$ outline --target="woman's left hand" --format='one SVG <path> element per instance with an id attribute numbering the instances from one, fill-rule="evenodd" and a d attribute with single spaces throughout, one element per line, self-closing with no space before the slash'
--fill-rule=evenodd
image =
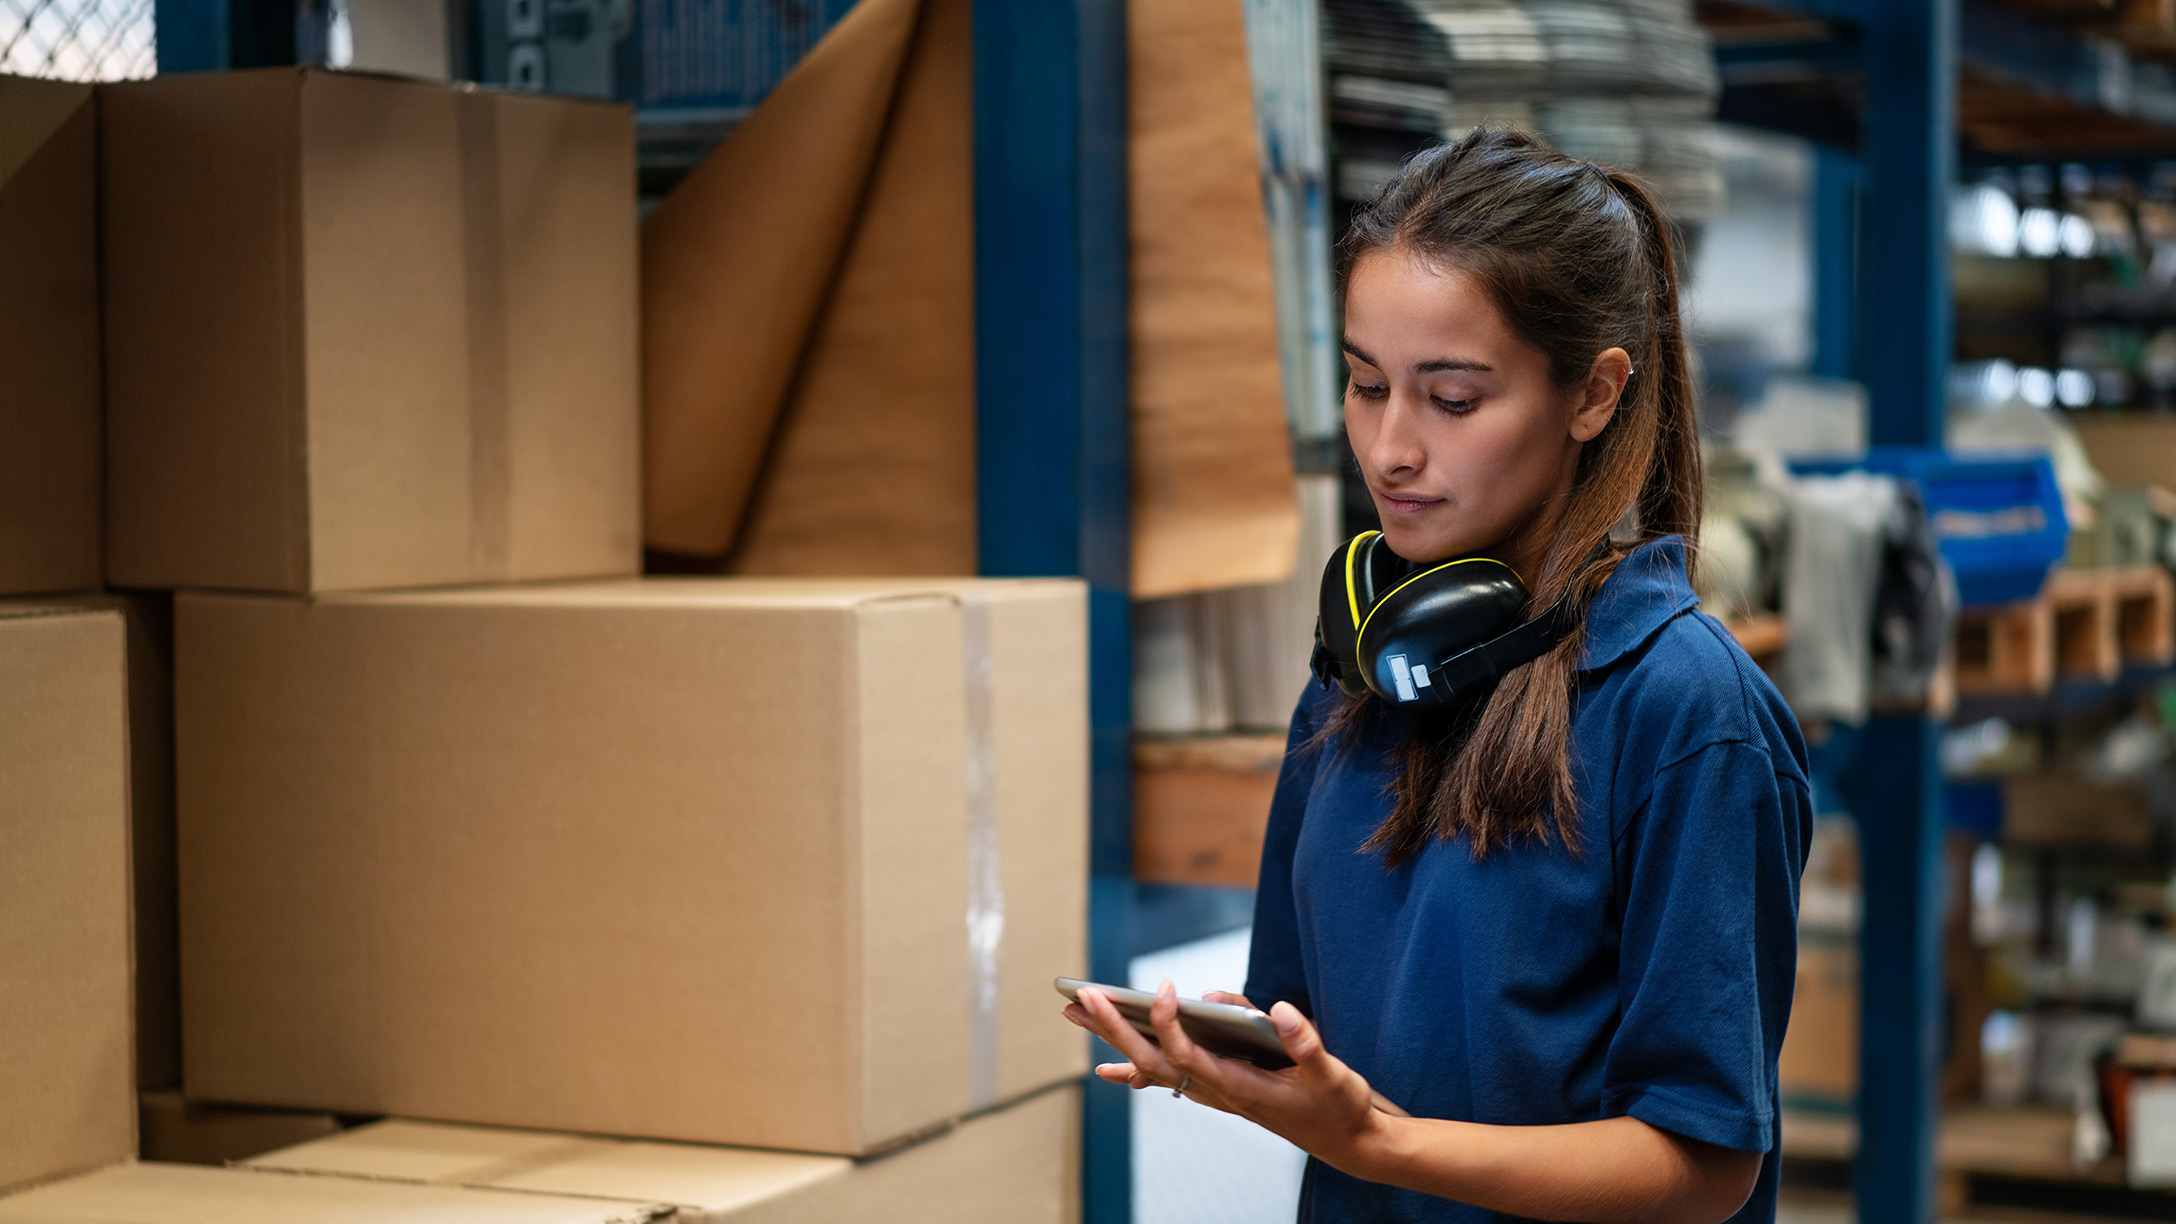
<path id="1" fill-rule="evenodd" d="M 1160 986 L 1149 1017 L 1159 1040 L 1151 1043 L 1129 1024 L 1102 993 L 1084 989 L 1062 1014 L 1122 1052 L 1131 1061 L 1098 1065 L 1096 1075 L 1109 1082 L 1139 1088 L 1154 1086 L 1180 1089 L 1188 1100 L 1243 1117 L 1279 1135 L 1332 1166 L 1349 1172 L 1387 1116 L 1365 1079 L 1327 1051 L 1315 1027 L 1289 1003 L 1279 1001 L 1268 1014 L 1294 1067 L 1272 1071 L 1210 1053 L 1193 1042 L 1179 1025 L 1177 995 L 1169 980 Z"/>

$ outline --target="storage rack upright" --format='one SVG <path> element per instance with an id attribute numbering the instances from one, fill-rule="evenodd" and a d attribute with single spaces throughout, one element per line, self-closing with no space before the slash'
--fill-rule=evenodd
<path id="1" fill-rule="evenodd" d="M 1813 199 L 1814 371 L 1859 380 L 1868 387 L 1870 445 L 1943 446 L 1954 327 L 1948 210 L 1960 155 L 1979 161 L 2150 158 L 2176 155 L 2176 115 L 2141 88 L 2121 47 L 1991 0 L 1699 0 L 1698 12 L 1715 37 L 1723 83 L 1720 119 L 1809 139 L 1815 146 Z M 1860 832 L 1864 898 L 1855 1188 L 1860 1220 L 1930 1220 L 1935 1212 L 1938 1044 L 1941 1005 L 1940 895 L 1945 791 L 1938 749 L 1948 710 L 1917 708 L 1878 711 L 1865 729 L 1846 799 Z"/>

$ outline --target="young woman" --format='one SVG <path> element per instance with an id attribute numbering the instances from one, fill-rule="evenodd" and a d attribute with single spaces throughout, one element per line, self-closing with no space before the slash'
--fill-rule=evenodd
<path id="1" fill-rule="evenodd" d="M 1798 886 L 1813 822 L 1801 734 L 1776 691 L 1718 623 L 1699 611 L 1687 577 L 1701 506 L 1701 477 L 1672 229 L 1646 188 L 1621 173 L 1561 156 L 1516 133 L 1485 130 L 1415 157 L 1356 220 L 1344 245 L 1347 436 L 1396 556 L 1416 567 L 1468 554 L 1500 558 L 1527 580 L 1536 616 L 1567 594 L 1579 617 L 1570 635 L 1452 715 L 1419 716 L 1318 682 L 1300 700 L 1269 821 L 1245 996 L 1266 1006 L 1296 1066 L 1274 1073 L 1206 1053 L 1179 1030 L 1169 982 L 1154 1009 L 1159 1043 L 1143 1040 L 1093 991 L 1065 1012 L 1131 1059 L 1096 1069 L 1109 1082 L 1163 1088 L 1254 1121 L 1310 1153 L 1299 1217 L 1313 1221 L 1770 1221 L 1776 1212 L 1777 1058 L 1792 995 Z"/>

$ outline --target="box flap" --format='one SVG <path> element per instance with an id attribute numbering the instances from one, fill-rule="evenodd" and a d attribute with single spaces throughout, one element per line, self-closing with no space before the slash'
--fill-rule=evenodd
<path id="1" fill-rule="evenodd" d="M 479 1127 L 396 1119 L 367 1125 L 270 1153 L 245 1162 L 251 1167 L 438 1184 L 487 1185 L 500 1176 L 616 1146 L 609 1141 L 554 1133 Z"/>
<path id="2" fill-rule="evenodd" d="M 529 1191 L 647 1203 L 666 1203 L 709 1211 L 736 1209 L 847 1173 L 854 1163 L 846 1158 L 679 1144 L 619 1141 L 550 1133 L 396 1120 L 369 1125 L 252 1160 L 250 1167 L 397 1181 Z"/>
<path id="3" fill-rule="evenodd" d="M 705 1213 L 730 1213 L 853 1173 L 854 1162 L 848 1158 L 767 1151 L 758 1149 L 707 1147 L 649 1142 L 632 1142 L 596 1147 L 550 1165 L 506 1174 L 491 1181 L 493 1187 L 668 1203 Z"/>
<path id="4" fill-rule="evenodd" d="M 408 1224 L 633 1224 L 666 1218 L 668 1207 L 516 1192 L 384 1182 L 264 1171 L 129 1163 L 0 1200 L 0 1221 L 24 1224 L 288 1224 L 377 1224 L 396 1219 Z"/>

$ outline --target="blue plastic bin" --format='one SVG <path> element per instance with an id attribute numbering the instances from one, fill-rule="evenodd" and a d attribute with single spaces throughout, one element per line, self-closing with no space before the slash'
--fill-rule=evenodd
<path id="1" fill-rule="evenodd" d="M 1961 604 L 1969 608 L 2028 600 L 2039 593 L 2050 570 L 2066 552 L 2069 529 L 2051 459 L 2045 454 L 1963 455 L 1917 448 L 1876 447 L 1857 459 L 1792 460 L 1790 468 L 1796 475 L 1819 476 L 1859 471 L 1911 480 L 1919 490 L 1934 527 L 1940 551 L 1956 578 Z"/>

